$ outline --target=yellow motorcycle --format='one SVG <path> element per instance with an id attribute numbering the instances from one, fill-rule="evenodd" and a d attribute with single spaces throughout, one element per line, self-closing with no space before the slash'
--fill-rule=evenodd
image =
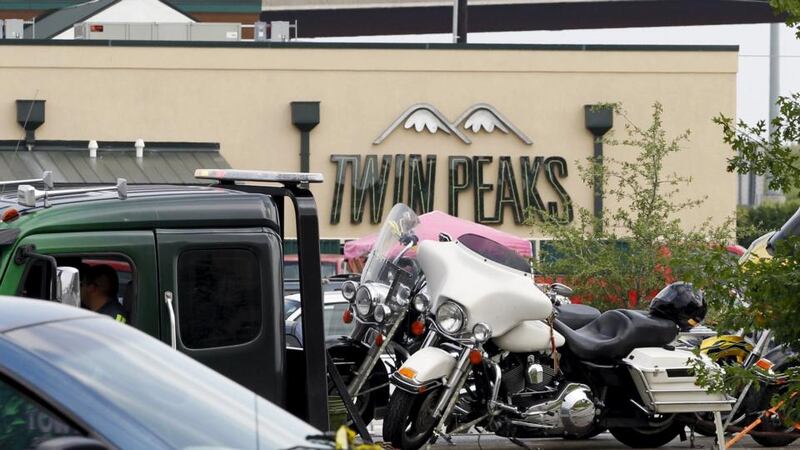
<path id="1" fill-rule="evenodd" d="M 770 330 L 766 329 L 749 336 L 738 334 L 721 335 L 705 338 L 700 344 L 700 351 L 708 355 L 721 364 L 735 364 L 747 368 L 758 366 L 764 375 L 757 388 L 750 381 L 739 394 L 736 402 L 726 419 L 725 428 L 732 426 L 741 428 L 761 417 L 763 412 L 770 409 L 772 397 L 781 390 L 780 376 L 785 370 L 798 364 L 798 354 L 786 346 L 775 343 Z M 739 261 L 739 265 L 752 261 L 756 262 L 773 257 L 775 246 L 789 237 L 800 235 L 800 208 L 777 232 L 770 232 L 754 240 Z M 777 413 L 764 418 L 751 434 L 752 438 L 763 447 L 778 447 L 788 445 L 800 437 L 796 426 L 786 426 Z M 702 434 L 713 435 L 713 430 L 700 427 L 696 430 Z"/>

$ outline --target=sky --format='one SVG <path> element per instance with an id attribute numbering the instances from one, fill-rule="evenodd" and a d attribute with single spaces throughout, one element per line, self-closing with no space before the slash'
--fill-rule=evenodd
<path id="1" fill-rule="evenodd" d="M 539 44 L 571 44 L 670 45 L 739 45 L 739 63 L 737 79 L 737 116 L 751 123 L 769 117 L 769 72 L 770 24 L 756 24 L 751 25 L 724 25 L 584 30 L 470 33 L 467 41 L 471 43 Z M 779 91 L 782 95 L 800 91 L 800 40 L 796 39 L 794 30 L 780 24 L 780 82 Z M 452 34 L 431 34 L 410 36 L 380 36 L 314 39 L 317 41 L 341 42 L 452 43 Z"/>

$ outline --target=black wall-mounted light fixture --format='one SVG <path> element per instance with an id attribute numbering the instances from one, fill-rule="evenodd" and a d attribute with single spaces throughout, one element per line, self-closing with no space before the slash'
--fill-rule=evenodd
<path id="1" fill-rule="evenodd" d="M 585 127 L 593 134 L 594 150 L 594 158 L 596 163 L 603 164 L 603 137 L 613 126 L 613 108 L 609 105 L 584 105 L 585 117 Z M 594 214 L 596 218 L 601 219 L 603 214 L 603 179 L 599 175 L 594 178 Z M 598 224 L 599 230 L 602 230 L 602 222 Z"/>
<path id="2" fill-rule="evenodd" d="M 35 141 L 35 130 L 45 122 L 45 100 L 30 100 L 16 99 L 17 115 L 17 122 L 26 130 L 26 144 L 29 151 L 33 148 Z"/>
<path id="3" fill-rule="evenodd" d="M 291 103 L 291 115 L 293 125 L 300 131 L 301 137 L 300 160 L 300 172 L 309 172 L 310 168 L 310 132 L 320 121 L 320 116 L 319 101 L 296 101 Z"/>

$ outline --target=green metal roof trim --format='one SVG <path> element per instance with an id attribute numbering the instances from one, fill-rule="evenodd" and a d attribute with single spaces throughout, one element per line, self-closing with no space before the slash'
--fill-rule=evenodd
<path id="1" fill-rule="evenodd" d="M 229 0 L 225 1 L 221 0 L 168 0 L 168 2 L 178 9 L 190 13 L 194 12 L 213 13 L 261 13 L 261 0 Z"/>
<path id="2" fill-rule="evenodd" d="M 90 158 L 88 150 L 84 148 L 79 150 L 74 148 L 34 150 L 29 152 L 23 147 L 15 151 L 7 146 L 0 145 L 0 180 L 9 180 L 39 178 L 44 170 L 51 170 L 55 183 L 113 183 L 118 178 L 125 178 L 131 183 L 149 183 L 164 184 L 168 183 L 187 184 L 198 183 L 194 176 L 194 171 L 199 168 L 231 168 L 217 150 L 182 148 L 145 149 L 143 159 L 136 158 L 132 145 L 129 150 L 109 149 L 104 150 L 102 144 L 95 158 Z"/>
<path id="3" fill-rule="evenodd" d="M 87 0 L 20 0 L 16 1 L 12 0 L 5 0 L 0 3 L 0 10 L 45 10 L 63 8 L 83 3 Z"/>
<path id="4" fill-rule="evenodd" d="M 253 13 L 257 14 L 261 12 L 261 0 L 168 0 L 164 2 L 184 12 L 237 13 Z M 70 7 L 82 4 L 87 3 L 87 0 L 32 0 L 26 1 L 2 0 L 0 3 L 0 10 L 49 10 Z"/>

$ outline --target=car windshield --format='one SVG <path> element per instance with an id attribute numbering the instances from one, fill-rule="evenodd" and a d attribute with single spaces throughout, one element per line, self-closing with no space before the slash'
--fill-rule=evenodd
<path id="1" fill-rule="evenodd" d="M 291 315 L 301 307 L 301 303 L 299 299 L 292 298 L 286 297 L 284 300 L 284 320 L 288 320 Z"/>
<path id="2" fill-rule="evenodd" d="M 132 328 L 102 318 L 91 318 L 49 323 L 8 332 L 7 336 L 68 374 L 126 413 L 172 448 L 185 449 L 191 448 L 280 449 L 296 447 L 316 447 L 304 438 L 319 431 L 236 383 L 162 343 Z"/>

